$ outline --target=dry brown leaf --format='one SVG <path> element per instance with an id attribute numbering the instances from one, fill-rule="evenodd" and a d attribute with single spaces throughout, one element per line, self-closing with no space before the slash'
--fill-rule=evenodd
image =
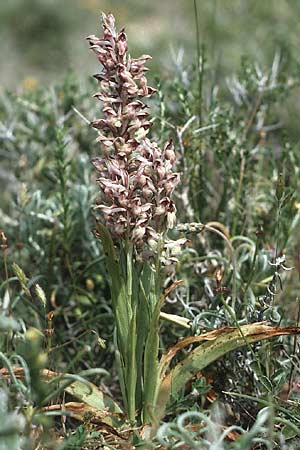
<path id="1" fill-rule="evenodd" d="M 222 232 L 227 239 L 230 240 L 230 235 L 229 231 L 225 225 L 220 222 L 216 221 L 212 221 L 210 222 L 206 222 L 208 223 L 204 224 L 203 230 L 205 230 L 205 227 L 213 227 Z"/>
<path id="2" fill-rule="evenodd" d="M 103 419 L 111 415 L 108 411 L 101 411 L 86 404 L 82 402 L 68 402 L 66 403 L 51 405 L 43 407 L 43 411 L 53 411 L 51 412 L 57 411 L 61 416 L 61 412 L 64 411 L 71 413 L 71 417 L 75 419 L 83 422 L 96 423 L 103 423 Z"/>
<path id="3" fill-rule="evenodd" d="M 184 284 L 184 280 L 178 280 L 174 282 L 167 288 L 166 288 L 163 295 L 164 295 L 164 298 L 167 298 L 173 290 L 174 290 L 180 285 Z"/>
<path id="4" fill-rule="evenodd" d="M 214 340 L 219 336 L 224 333 L 236 330 L 236 327 L 223 327 L 212 331 L 204 333 L 198 336 L 189 336 L 179 340 L 176 344 L 168 349 L 166 353 L 162 355 L 160 362 L 161 377 L 163 377 L 169 365 L 172 360 L 177 354 L 181 350 L 189 345 L 205 341 Z M 256 325 L 261 325 L 267 322 L 260 322 Z"/>
<path id="5" fill-rule="evenodd" d="M 101 390 L 99 387 L 88 381 L 70 380 L 70 384 L 64 388 L 66 392 L 88 406 L 97 410 L 101 414 L 103 419 L 108 425 L 117 426 L 120 420 L 123 421 L 124 414 L 115 401 Z M 66 374 L 55 372 L 48 369 L 44 369 L 40 372 L 42 377 L 46 381 L 57 377 L 64 381 L 64 377 Z M 14 370 L 14 375 L 18 378 L 24 378 L 24 369 L 17 367 L 12 370 Z M 6 367 L 5 368 L 0 369 L 0 375 L 7 379 L 10 379 L 10 374 Z"/>

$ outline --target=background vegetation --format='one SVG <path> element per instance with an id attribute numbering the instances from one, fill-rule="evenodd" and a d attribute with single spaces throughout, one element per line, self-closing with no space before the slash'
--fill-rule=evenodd
<path id="1" fill-rule="evenodd" d="M 49 386 L 39 376 L 43 368 L 89 378 L 119 401 L 120 397 L 114 365 L 113 320 L 101 245 L 93 235 L 94 222 L 92 209 L 98 194 L 94 173 L 88 160 L 98 152 L 94 132 L 81 116 L 89 121 L 100 116 L 92 96 L 96 86 L 89 76 L 98 70 L 84 40 L 85 35 L 98 32 L 100 10 L 112 10 L 121 26 L 125 23 L 134 56 L 144 53 L 152 54 L 150 84 L 159 88 L 158 96 L 151 105 L 155 118 L 152 134 L 160 144 L 173 136 L 183 180 L 176 194 L 179 223 L 199 222 L 210 224 L 214 231 L 199 232 L 195 227 L 177 227 L 172 237 L 188 236 L 190 244 L 173 261 L 168 273 L 167 285 L 176 279 L 184 279 L 185 283 L 168 301 L 164 310 L 187 318 L 195 335 L 220 327 L 265 320 L 274 325 L 299 323 L 299 222 L 300 218 L 298 101 L 299 95 L 299 60 L 297 52 L 298 17 L 296 1 L 197 1 L 189 1 L 169 0 L 164 2 L 75 0 L 64 1 L 12 0 L 0 4 L 2 55 L 0 114 L 0 216 L 1 240 L 0 385 L 0 449 L 36 448 L 41 440 L 46 448 L 96 448 L 103 440 L 113 448 L 128 445 L 124 433 L 113 441 L 108 429 L 95 425 L 87 416 L 80 427 L 74 418 L 52 418 L 42 407 L 62 401 L 62 390 L 54 382 Z M 298 448 L 300 435 L 298 343 L 292 338 L 277 338 L 271 341 L 227 355 L 198 376 L 171 405 L 154 441 L 144 445 L 155 448 Z M 190 332 L 163 321 L 161 348 L 165 349 Z M 15 367 L 24 370 L 25 378 L 14 376 Z M 111 378 L 105 379 L 99 368 L 105 369 Z M 198 35 L 194 22 L 198 12 Z"/>

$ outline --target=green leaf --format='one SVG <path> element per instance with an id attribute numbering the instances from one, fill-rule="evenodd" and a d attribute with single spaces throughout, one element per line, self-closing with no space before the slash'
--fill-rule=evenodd
<path id="1" fill-rule="evenodd" d="M 143 419 L 144 423 L 150 422 L 152 419 L 158 390 L 159 372 L 158 352 L 159 348 L 159 341 L 158 326 L 154 321 L 150 326 L 149 334 L 146 341 L 144 361 L 144 398 Z"/>
<path id="2" fill-rule="evenodd" d="M 137 378 L 136 357 L 136 344 L 137 340 L 136 325 L 136 309 L 135 307 L 133 314 L 128 335 L 129 335 L 127 351 L 126 372 L 126 383 L 127 393 L 128 411 L 128 415 L 131 422 L 134 422 L 136 409 L 135 403 L 136 391 Z"/>
<path id="3" fill-rule="evenodd" d="M 286 440 L 292 439 L 299 435 L 295 430 L 295 429 L 288 425 L 286 425 L 282 428 L 281 432 Z"/>
<path id="4" fill-rule="evenodd" d="M 182 283 L 182 280 L 178 280 L 173 283 L 160 297 L 156 296 L 156 300 L 151 319 L 150 318 L 149 333 L 146 340 L 144 360 L 144 397 L 143 420 L 144 422 L 157 422 L 156 415 L 154 412 L 157 398 L 160 379 L 160 366 L 158 361 L 159 343 L 159 322 L 161 310 L 166 298 L 172 290 Z M 153 277 L 153 286 L 152 291 L 157 294 L 159 290 L 159 278 Z"/>
<path id="5" fill-rule="evenodd" d="M 150 311 L 148 299 L 145 292 L 141 279 L 139 276 L 140 275 L 135 269 L 134 273 L 133 286 L 136 288 L 132 291 L 134 296 L 138 297 L 137 320 L 137 335 L 138 337 L 136 345 L 136 356 L 137 378 L 136 401 L 136 408 L 141 410 L 143 405 L 143 387 L 142 383 L 143 371 L 143 360 L 145 345 L 145 341 L 148 334 L 149 328 Z"/>
<path id="6" fill-rule="evenodd" d="M 117 344 L 123 357 L 126 352 L 126 346 L 128 335 L 128 330 L 131 317 L 127 297 L 126 283 L 121 274 L 120 265 L 118 260 L 116 254 L 113 242 L 109 232 L 104 225 L 97 221 L 96 228 L 101 240 L 106 255 L 107 271 L 111 278 L 110 282 L 110 286 L 113 305 L 115 315 L 116 325 L 118 332 L 118 340 Z"/>
<path id="7" fill-rule="evenodd" d="M 115 344 L 115 358 L 117 371 L 119 379 L 119 382 L 122 394 L 122 398 L 124 403 L 125 410 L 128 410 L 127 399 L 125 381 L 125 367 L 124 362 L 122 359 L 120 352 L 116 343 Z M 115 340 L 116 342 L 116 338 L 115 336 Z"/>
<path id="8" fill-rule="evenodd" d="M 20 324 L 14 319 L 10 317 L 6 317 L 5 315 L 0 315 L 0 331 L 4 331 L 2 332 L 9 331 L 19 331 L 20 329 Z"/>
<path id="9" fill-rule="evenodd" d="M 79 381 L 75 381 L 65 389 L 67 392 L 88 405 L 93 407 L 99 410 L 109 410 L 110 412 L 122 414 L 122 411 L 120 408 L 113 400 L 113 399 L 106 395 L 96 386 L 92 383 L 88 382 L 87 384 Z"/>
<path id="10" fill-rule="evenodd" d="M 265 388 L 267 392 L 271 392 L 273 391 L 273 387 L 272 383 L 269 378 L 263 375 L 264 376 L 260 376 L 259 381 L 264 388 Z"/>
<path id="11" fill-rule="evenodd" d="M 162 295 L 156 303 L 149 327 L 149 333 L 146 340 L 144 359 L 144 398 L 143 419 L 144 423 L 152 421 L 158 389 L 159 379 L 159 364 L 158 360 L 159 342 L 159 322 L 160 310 L 165 298 Z"/>
<path id="12" fill-rule="evenodd" d="M 188 319 L 174 314 L 169 314 L 161 311 L 160 314 L 160 318 L 164 320 L 168 321 L 174 324 L 182 327 L 187 329 L 191 329 L 191 325 L 190 322 L 192 322 Z"/>

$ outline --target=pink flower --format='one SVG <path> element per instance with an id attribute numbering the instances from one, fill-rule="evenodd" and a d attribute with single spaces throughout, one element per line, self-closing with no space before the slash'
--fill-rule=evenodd
<path id="1" fill-rule="evenodd" d="M 175 224 L 176 208 L 170 196 L 179 181 L 179 174 L 173 172 L 172 168 L 176 160 L 174 149 L 171 140 L 163 149 L 146 137 L 152 124 L 149 119 L 148 106 L 141 100 L 153 95 L 156 91 L 147 84 L 145 63 L 152 57 L 143 54 L 140 58 L 131 58 L 128 54 L 128 46 L 127 37 L 124 29 L 117 33 L 115 26 L 115 20 L 112 14 L 102 15 L 104 35 L 101 39 L 91 34 L 87 39 L 103 68 L 101 73 L 94 75 L 100 85 L 100 91 L 93 96 L 103 103 L 103 118 L 91 121 L 91 126 L 98 130 L 98 139 L 102 152 L 101 157 L 93 158 L 92 162 L 99 175 L 98 181 L 102 194 L 100 204 L 95 208 L 100 210 L 107 226 L 115 238 L 129 238 L 140 248 L 147 244 L 154 249 L 159 235 Z"/>

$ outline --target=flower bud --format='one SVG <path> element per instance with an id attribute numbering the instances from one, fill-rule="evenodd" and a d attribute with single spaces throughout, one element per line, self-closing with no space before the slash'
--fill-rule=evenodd
<path id="1" fill-rule="evenodd" d="M 119 54 L 119 55 L 123 56 L 127 51 L 128 48 L 127 39 L 126 35 L 124 31 L 121 31 L 118 36 L 117 39 L 117 47 Z"/>
<path id="2" fill-rule="evenodd" d="M 146 176 L 142 174 L 135 176 L 135 181 L 138 185 L 142 187 L 146 185 L 147 180 Z"/>
<path id="3" fill-rule="evenodd" d="M 154 168 L 158 175 L 161 180 L 165 177 L 166 173 L 165 167 L 164 166 L 162 162 L 160 161 L 156 161 L 156 165 L 155 163 Z"/>

